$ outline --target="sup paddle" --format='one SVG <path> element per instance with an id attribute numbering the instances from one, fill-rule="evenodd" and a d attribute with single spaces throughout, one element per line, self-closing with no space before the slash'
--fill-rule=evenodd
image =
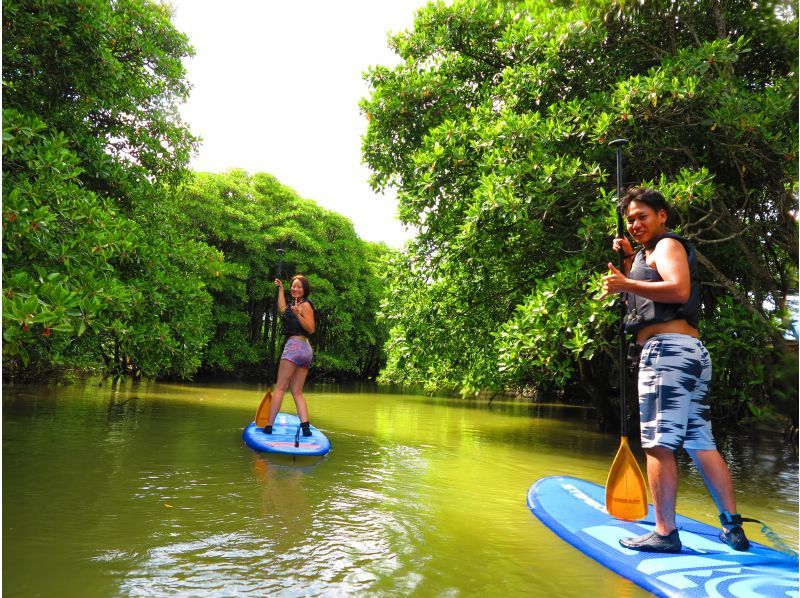
<path id="1" fill-rule="evenodd" d="M 639 520 L 645 517 L 648 508 L 646 487 L 643 475 L 633 455 L 628 442 L 626 427 L 626 414 L 627 377 L 625 369 L 626 357 L 624 318 L 626 311 L 625 303 L 620 296 L 618 301 L 620 314 L 619 339 L 619 367 L 621 438 L 620 445 L 609 472 L 605 488 L 606 510 L 615 518 L 631 521 Z M 616 139 L 609 144 L 616 149 L 617 191 L 617 201 L 621 200 L 622 176 L 622 146 L 628 143 L 628 139 Z M 624 235 L 622 211 L 617 207 L 617 233 L 620 238 Z M 619 269 L 624 272 L 624 250 L 620 246 L 618 258 Z"/>
<path id="2" fill-rule="evenodd" d="M 272 396 L 272 385 L 267 390 L 258 407 L 256 412 L 255 421 L 256 427 L 263 428 L 268 424 L 269 415 Z M 271 353 L 272 359 L 274 362 L 274 357 L 278 296 L 281 287 L 276 287 L 275 296 L 272 313 L 271 344 Z M 277 249 L 278 259 L 276 278 L 281 278 L 282 262 L 284 253 L 284 249 Z M 277 368 L 276 366 L 272 384 L 276 383 L 277 375 Z"/>

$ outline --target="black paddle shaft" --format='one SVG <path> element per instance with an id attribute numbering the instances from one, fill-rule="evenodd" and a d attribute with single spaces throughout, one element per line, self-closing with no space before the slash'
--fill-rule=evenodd
<path id="1" fill-rule="evenodd" d="M 621 436 L 626 436 L 627 411 L 626 407 L 627 389 L 626 360 L 627 356 L 624 325 L 624 318 L 626 314 L 626 305 L 621 294 L 618 300 L 619 310 L 619 368 Z M 617 237 L 622 238 L 624 234 L 623 214 L 619 206 L 622 190 L 622 146 L 628 143 L 628 139 L 616 139 L 609 144 L 616 149 L 617 223 Z M 624 273 L 625 252 L 621 244 L 618 253 L 618 266 L 620 271 Z"/>
<path id="2" fill-rule="evenodd" d="M 277 319 L 278 294 L 280 291 L 280 287 L 277 287 L 275 293 L 275 298 L 273 303 L 271 327 L 271 349 L 269 362 L 270 366 L 270 372 L 272 375 L 275 361 L 275 347 Z M 280 279 L 282 272 L 282 262 L 285 251 L 280 248 L 276 250 L 278 256 L 278 260 L 276 278 Z M 277 368 L 274 368 L 274 376 L 273 383 L 277 378 Z"/>

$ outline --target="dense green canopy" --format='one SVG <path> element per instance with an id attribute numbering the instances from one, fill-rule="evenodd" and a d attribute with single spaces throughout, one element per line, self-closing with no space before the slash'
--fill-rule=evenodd
<path id="1" fill-rule="evenodd" d="M 374 377 L 383 361 L 379 352 L 386 335 L 383 324 L 375 321 L 382 290 L 377 272 L 380 257 L 389 250 L 385 245 L 368 243 L 358 238 L 351 221 L 302 198 L 268 174 L 261 173 L 251 176 L 239 169 L 222 174 L 197 174 L 181 191 L 181 213 L 175 215 L 179 227 L 194 238 L 217 248 L 226 258 L 219 264 L 218 281 L 210 286 L 214 301 L 215 334 L 206 351 L 204 370 L 211 373 L 260 372 L 270 375 L 271 322 L 276 290 L 274 283 L 278 258 L 277 249 L 284 249 L 282 277 L 285 283 L 295 273 L 302 273 L 309 279 L 316 311 L 316 331 L 312 338 L 315 351 L 315 365 L 312 377 Z"/>
<path id="2" fill-rule="evenodd" d="M 31 379 L 64 367 L 99 369 L 104 373 L 188 377 L 198 372 L 263 375 L 270 370 L 266 331 L 274 293 L 275 248 L 286 248 L 285 273 L 302 271 L 310 276 L 318 311 L 316 376 L 374 376 L 383 362 L 380 349 L 387 335 L 375 316 L 381 291 L 376 263 L 388 248 L 360 241 L 348 219 L 323 209 L 264 174 L 191 175 L 186 166 L 197 143 L 176 111 L 189 92 L 182 60 L 193 53 L 186 37 L 172 26 L 169 6 L 147 0 L 45 2 L 10 0 L 3 2 L 3 367 L 6 375 Z"/>
<path id="3" fill-rule="evenodd" d="M 152 193 L 152 184 L 180 178 L 197 142 L 179 117 L 178 107 L 189 95 L 182 59 L 194 54 L 186 36 L 173 28 L 169 5 L 146 0 L 71 0 L 67 2 L 42 2 L 34 0 L 5 0 L 3 4 L 3 105 L 40 118 L 52 129 L 66 134 L 82 163 L 81 181 L 91 190 L 111 196 L 127 209 Z"/>
<path id="4" fill-rule="evenodd" d="M 376 188 L 397 187 L 403 221 L 420 227 L 421 235 L 392 265 L 385 313 L 392 327 L 384 380 L 458 389 L 464 392 L 513 387 L 523 390 L 581 388 L 601 406 L 614 391 L 616 309 L 596 298 L 600 274 L 614 257 L 610 249 L 615 226 L 612 138 L 627 137 L 625 181 L 659 187 L 676 206 L 674 228 L 696 243 L 703 271 L 704 337 L 714 356 L 720 411 L 736 415 L 743 406 L 756 414 L 797 385 L 791 374 L 781 385 L 783 347 L 776 310 L 797 285 L 797 21 L 784 18 L 776 2 L 555 2 L 540 0 L 501 2 L 469 0 L 450 4 L 432 3 L 418 12 L 413 29 L 390 39 L 403 63 L 393 68 L 374 66 L 368 73 L 372 94 L 361 103 L 370 125 L 362 148 Z"/>
<path id="5" fill-rule="evenodd" d="M 182 59 L 192 53 L 186 37 L 172 27 L 168 8 L 147 0 L 50 2 L 11 0 L 3 3 L 3 203 L 5 235 L 3 241 L 4 300 L 3 304 L 4 366 L 7 372 L 20 367 L 24 376 L 61 365 L 96 367 L 119 373 L 189 375 L 199 366 L 201 351 L 211 332 L 210 296 L 204 291 L 205 261 L 217 251 L 188 242 L 168 223 L 169 184 L 179 181 L 196 142 L 177 115 L 177 106 L 188 94 Z"/>

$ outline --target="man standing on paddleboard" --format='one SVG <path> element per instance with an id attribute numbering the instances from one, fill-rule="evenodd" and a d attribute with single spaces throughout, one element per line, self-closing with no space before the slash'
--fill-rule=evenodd
<path id="1" fill-rule="evenodd" d="M 647 475 L 655 512 L 656 525 L 653 532 L 639 537 L 619 539 L 623 546 L 637 551 L 675 553 L 682 547 L 675 521 L 678 480 L 674 451 L 685 448 L 699 469 L 721 513 L 721 540 L 736 550 L 745 551 L 750 546 L 741 525 L 742 517 L 737 513 L 730 471 L 717 449 L 712 435 L 708 394 L 712 368 L 709 354 L 699 337 L 700 283 L 694 246 L 686 239 L 670 232 L 667 227 L 669 207 L 660 192 L 644 188 L 631 188 L 621 200 L 619 208 L 626 219 L 628 232 L 640 248 L 635 254 L 627 237 L 613 240 L 613 250 L 624 252 L 624 273 L 609 263 L 610 273 L 603 278 L 604 295 L 624 292 L 626 303 L 625 331 L 634 335 L 636 344 L 641 348 L 638 384 L 642 446 L 647 456 Z"/>

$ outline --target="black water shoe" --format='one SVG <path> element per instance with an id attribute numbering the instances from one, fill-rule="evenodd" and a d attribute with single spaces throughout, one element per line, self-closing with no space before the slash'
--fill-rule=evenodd
<path id="1" fill-rule="evenodd" d="M 310 424 L 307 420 L 306 422 L 301 422 L 300 426 L 304 437 L 308 437 L 312 435 L 312 433 L 310 429 Z"/>
<path id="2" fill-rule="evenodd" d="M 273 430 L 271 425 L 268 425 L 263 428 L 263 432 L 266 434 L 272 434 Z"/>
<path id="3" fill-rule="evenodd" d="M 733 527 L 727 532 L 724 530 L 720 532 L 719 537 L 721 541 L 737 551 L 747 551 L 750 546 L 749 540 L 748 540 L 742 527 L 737 525 Z"/>
<path id="4" fill-rule="evenodd" d="M 629 549 L 643 552 L 664 553 L 680 553 L 682 546 L 679 536 L 678 530 L 676 529 L 665 536 L 653 532 L 634 538 L 622 538 L 618 541 L 622 546 Z"/>

